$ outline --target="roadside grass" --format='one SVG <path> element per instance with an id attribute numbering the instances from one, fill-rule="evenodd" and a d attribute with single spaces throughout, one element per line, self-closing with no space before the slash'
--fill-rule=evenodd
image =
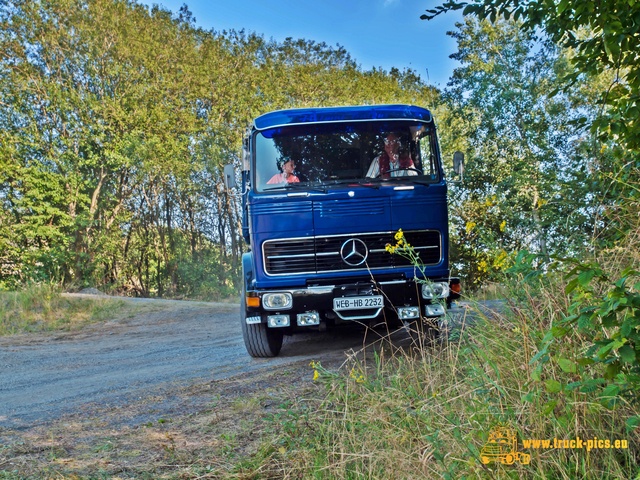
<path id="1" fill-rule="evenodd" d="M 203 390 L 184 393 L 209 398 L 205 407 L 194 412 L 115 429 L 107 417 L 89 419 L 73 433 L 64 421 L 57 431 L 13 445 L 0 454 L 0 478 L 124 478 L 261 480 L 266 479 L 354 479 L 479 478 L 592 479 L 611 478 L 640 479 L 640 431 L 626 427 L 625 420 L 640 413 L 638 399 L 628 399 L 612 409 L 606 407 L 599 390 L 583 392 L 565 387 L 575 380 L 577 374 L 553 361 L 541 366 L 532 360 L 552 322 L 566 313 L 567 305 L 560 285 L 549 285 L 545 296 L 520 285 L 506 297 L 515 300 L 497 313 L 472 304 L 446 341 L 402 348 L 392 341 L 354 353 L 342 367 L 324 367 L 319 361 L 278 370 L 249 384 L 240 380 L 202 386 Z M 509 465 L 493 461 L 485 465 L 481 458 L 491 432 L 499 424 L 515 430 L 517 443 L 511 451 L 531 455 L 529 464 L 520 456 Z M 535 448 L 527 440 L 563 441 L 582 439 L 584 448 Z M 584 346 L 578 335 L 568 338 L 556 355 L 568 358 Z M 137 415 L 129 405 L 106 413 L 118 419 Z M 598 441 L 626 440 L 626 448 L 598 448 Z M 13 465 L 3 472 L 2 453 Z M 588 451 L 586 441 L 596 442 Z"/>
<path id="2" fill-rule="evenodd" d="M 113 405 L 103 409 L 28 431 L 0 431 L 0 480 L 53 478 L 66 479 L 174 479 L 281 478 L 267 475 L 270 465 L 257 464 L 253 458 L 262 458 L 274 449 L 268 442 L 274 435 L 272 420 L 275 416 L 296 414 L 299 404 L 297 397 L 312 398 L 323 388 L 312 382 L 306 361 L 275 370 L 214 383 L 190 386 L 179 392 L 189 406 L 171 414 L 154 416 L 155 404 L 163 399 L 152 396 L 132 404 Z M 193 398 L 203 402 L 199 408 L 193 408 Z"/>
<path id="3" fill-rule="evenodd" d="M 524 293 L 525 304 L 489 318 L 481 317 L 458 334 L 456 341 L 404 351 L 393 348 L 382 349 L 370 358 L 355 357 L 344 371 L 332 372 L 313 362 L 315 376 L 326 392 L 323 400 L 298 401 L 296 410 L 282 413 L 272 418 L 273 435 L 251 461 L 238 465 L 238 478 L 300 478 L 323 479 L 390 478 L 404 479 L 427 478 L 558 478 L 563 479 L 640 478 L 640 430 L 626 428 L 625 421 L 640 411 L 636 398 L 612 410 L 604 407 L 597 392 L 588 393 L 556 388 L 571 381 L 571 373 L 550 369 L 542 371 L 531 360 L 544 333 L 560 307 L 555 297 L 529 298 Z M 496 461 L 483 465 L 481 451 L 495 425 L 505 425 L 517 431 L 517 451 L 531 455 L 529 464 L 514 455 L 514 464 L 504 465 Z M 561 442 L 582 439 L 584 448 L 553 448 L 555 439 Z M 550 440 L 549 448 L 524 448 L 524 440 Z M 627 448 L 596 448 L 604 442 L 626 441 Z M 577 340 L 566 345 L 566 356 L 580 346 Z"/>
<path id="4" fill-rule="evenodd" d="M 0 336 L 49 331 L 73 331 L 90 324 L 107 320 L 117 315 L 124 309 L 125 305 L 124 301 L 107 298 L 101 299 L 79 298 L 72 298 L 63 296 L 59 288 L 51 284 L 30 285 L 22 290 L 15 292 L 6 292 L 0 291 Z"/>

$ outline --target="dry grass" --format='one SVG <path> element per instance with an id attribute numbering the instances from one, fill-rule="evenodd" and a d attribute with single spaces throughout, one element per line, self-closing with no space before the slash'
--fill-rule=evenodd
<path id="1" fill-rule="evenodd" d="M 0 431 L 0 479 L 45 478 L 165 479 L 182 478 L 262 478 L 253 475 L 262 467 L 244 463 L 244 459 L 262 455 L 266 448 L 265 439 L 270 437 L 275 427 L 271 421 L 274 416 L 297 408 L 296 397 L 301 395 L 314 397 L 320 388 L 313 381 L 308 364 L 304 362 L 273 373 L 250 374 L 227 381 L 185 387 L 178 392 L 184 401 L 171 412 L 157 412 L 155 406 L 162 403 L 162 396 L 151 396 L 135 403 L 94 409 L 68 417 L 49 425 L 35 427 L 22 431 Z"/>
<path id="2" fill-rule="evenodd" d="M 536 352 L 537 341 L 551 320 L 545 316 L 556 306 L 544 302 L 537 305 L 539 318 L 518 314 L 496 315 L 489 321 L 481 319 L 456 341 L 410 352 L 382 351 L 371 361 L 365 362 L 355 357 L 349 371 L 337 374 L 318 368 L 327 396 L 317 409 L 306 408 L 291 416 L 289 431 L 281 431 L 279 439 L 284 448 L 263 459 L 261 463 L 285 478 L 347 479 L 354 478 L 598 478 L 634 478 L 639 474 L 640 432 L 625 430 L 625 419 L 638 413 L 638 406 L 628 404 L 615 410 L 607 410 L 598 403 L 596 396 L 577 392 L 554 392 L 547 389 L 547 379 L 568 382 L 563 372 L 545 371 L 541 373 L 529 362 Z M 528 450 L 532 458 L 530 465 L 481 464 L 479 457 L 489 432 L 497 424 L 506 424 L 516 429 L 520 439 L 627 439 L 631 448 L 624 450 Z"/>
<path id="3" fill-rule="evenodd" d="M 163 399 L 150 397 L 135 404 L 116 406 L 61 420 L 56 424 L 19 432 L 0 432 L 0 479 L 37 478 L 281 479 L 550 478 L 568 479 L 639 478 L 640 432 L 625 430 L 625 418 L 639 413 L 637 404 L 624 404 L 612 411 L 603 407 L 594 394 L 549 389 L 549 379 L 566 385 L 573 377 L 550 363 L 544 370 L 530 362 L 551 322 L 566 309 L 566 299 L 559 293 L 561 285 L 547 287 L 557 293 L 541 296 L 520 287 L 518 304 L 487 317 L 486 310 L 472 307 L 463 322 L 467 328 L 452 331 L 451 341 L 404 349 L 390 342 L 371 350 L 356 353 L 344 366 L 300 363 L 284 371 L 246 376 L 215 384 L 192 386 L 181 391 L 184 406 L 170 413 L 154 413 L 152 406 Z M 627 439 L 630 448 L 605 450 L 529 449 L 531 464 L 482 464 L 479 458 L 491 428 L 501 422 L 517 430 L 520 450 L 524 439 Z M 578 336 L 567 341 L 566 354 L 581 346 Z M 318 378 L 312 381 L 315 368 Z"/>

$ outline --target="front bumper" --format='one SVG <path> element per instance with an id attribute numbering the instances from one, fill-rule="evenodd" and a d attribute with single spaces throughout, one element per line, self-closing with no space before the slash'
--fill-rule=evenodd
<path id="1" fill-rule="evenodd" d="M 394 318 L 405 321 L 422 317 L 438 317 L 445 314 L 445 305 L 450 299 L 450 293 L 446 297 L 430 299 L 423 298 L 422 291 L 423 286 L 412 279 L 392 279 L 381 281 L 360 281 L 353 283 L 345 283 L 325 285 L 313 285 L 302 288 L 280 288 L 276 290 L 254 290 L 247 292 L 247 323 L 266 323 L 270 327 L 300 327 L 317 325 L 322 321 L 332 322 L 349 321 L 369 321 L 380 317 L 384 310 L 391 312 Z M 336 306 L 334 299 L 363 299 L 352 303 L 337 301 L 338 305 L 358 303 L 358 307 L 351 310 Z M 448 284 L 449 279 L 434 278 L 428 282 Z M 280 293 L 283 298 L 276 302 L 269 301 L 271 297 Z"/>

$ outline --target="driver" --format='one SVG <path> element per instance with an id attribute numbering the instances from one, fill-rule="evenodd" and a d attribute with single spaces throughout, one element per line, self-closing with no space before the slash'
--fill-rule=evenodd
<path id="1" fill-rule="evenodd" d="M 399 136 L 394 133 L 389 133 L 386 137 L 384 143 L 384 152 L 373 160 L 365 177 L 374 178 L 379 177 L 384 178 L 419 175 L 409 153 L 400 151 L 401 142 Z"/>

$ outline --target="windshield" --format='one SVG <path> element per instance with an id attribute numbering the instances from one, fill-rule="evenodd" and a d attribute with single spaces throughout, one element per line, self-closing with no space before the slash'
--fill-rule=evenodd
<path id="1" fill-rule="evenodd" d="M 353 184 L 374 185 L 386 181 L 412 181 L 420 183 L 434 183 L 439 181 L 440 172 L 435 134 L 433 124 L 414 121 L 373 121 L 369 122 L 328 124 L 311 124 L 280 127 L 256 133 L 254 148 L 255 175 L 254 182 L 257 191 L 264 192 L 287 188 L 329 188 L 333 185 Z"/>

